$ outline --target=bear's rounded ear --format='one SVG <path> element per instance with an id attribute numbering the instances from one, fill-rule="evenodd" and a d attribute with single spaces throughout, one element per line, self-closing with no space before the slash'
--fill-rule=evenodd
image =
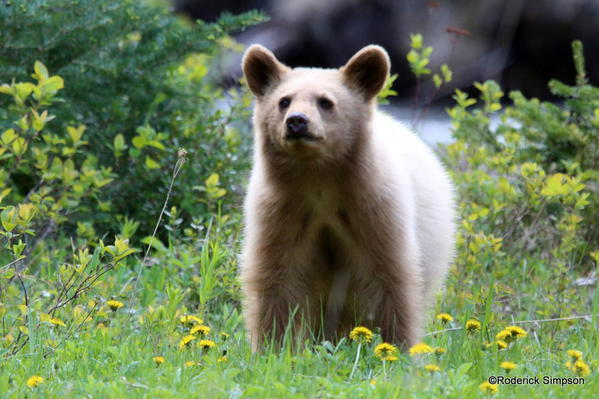
<path id="1" fill-rule="evenodd" d="M 367 101 L 375 97 L 383 87 L 389 75 L 390 67 L 390 62 L 388 54 L 382 47 L 375 45 L 370 45 L 363 48 L 354 55 L 340 70 L 343 75 L 345 82 L 351 87 L 356 89 L 362 93 Z"/>
<path id="2" fill-rule="evenodd" d="M 242 60 L 242 69 L 250 90 L 258 97 L 265 95 L 267 91 L 281 80 L 281 76 L 290 69 L 279 62 L 271 51 L 260 45 L 254 44 L 247 49 Z"/>

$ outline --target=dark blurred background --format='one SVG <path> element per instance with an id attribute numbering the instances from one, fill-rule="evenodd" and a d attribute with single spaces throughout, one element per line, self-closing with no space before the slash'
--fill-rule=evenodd
<path id="1" fill-rule="evenodd" d="M 239 35 L 235 38 L 244 44 L 260 43 L 274 51 L 279 59 L 292 66 L 340 67 L 356 50 L 372 42 L 384 46 L 390 54 L 393 65 L 392 72 L 400 74 L 393 88 L 398 91 L 398 102 L 412 98 L 415 82 L 405 57 L 409 50 L 409 33 L 423 33 L 425 44 L 432 46 L 431 68 L 435 73 L 442 63 L 447 63 L 454 72 L 454 81 L 438 94 L 439 101 L 446 102 L 455 89 L 472 90 L 471 82 L 496 79 L 506 91 L 519 89 L 527 96 L 552 99 L 546 85 L 552 77 L 572 84 L 575 78 L 570 43 L 577 38 L 584 42 L 587 68 L 590 80 L 596 84 L 599 80 L 599 0 L 487 0 L 483 1 L 367 0 L 242 0 L 172 0 L 177 11 L 190 17 L 211 21 L 224 11 L 236 13 L 252 9 L 262 10 L 272 19 Z M 229 68 L 231 74 L 239 73 L 238 59 L 231 61 Z M 425 80 L 423 90 L 431 89 L 432 82 Z"/>

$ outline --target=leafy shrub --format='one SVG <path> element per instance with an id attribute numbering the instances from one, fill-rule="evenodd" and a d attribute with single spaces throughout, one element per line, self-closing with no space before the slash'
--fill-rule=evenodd
<path id="1" fill-rule="evenodd" d="M 512 103 L 502 111 L 501 99 L 505 96 L 495 81 L 474 84 L 480 92 L 479 99 L 471 98 L 457 89 L 454 97 L 457 104 L 447 111 L 452 119 L 455 142 L 446 146 L 445 160 L 449 165 L 459 192 L 461 216 L 456 265 L 451 277 L 456 283 L 462 281 L 473 290 L 477 275 L 490 273 L 497 280 L 509 275 L 525 276 L 530 286 L 538 287 L 549 300 L 541 305 L 532 298 L 526 302 L 531 309 L 539 305 L 538 312 L 550 317 L 580 312 L 579 303 L 571 298 L 579 298 L 587 305 L 592 295 L 583 285 L 578 288 L 571 283 L 575 276 L 588 273 L 599 260 L 596 224 L 599 201 L 597 180 L 599 176 L 597 147 L 599 132 L 599 89 L 587 83 L 583 66 L 582 45 L 576 41 L 573 46 L 577 77 L 575 87 L 556 81 L 549 82 L 552 92 L 564 99 L 560 105 L 527 98 L 517 90 L 509 94 Z M 484 304 L 490 289 L 473 298 L 472 303 Z M 514 293 L 504 284 L 499 291 L 508 298 Z M 522 300 L 509 306 L 526 306 Z M 457 289 L 449 295 L 460 295 Z"/>
<path id="2" fill-rule="evenodd" d="M 165 9 L 149 6 L 146 2 L 111 0 L 43 0 L 3 2 L 0 6 L 0 23 L 3 41 L 0 45 L 0 83 L 22 82 L 19 90 L 26 88 L 31 66 L 38 60 L 65 82 L 60 99 L 52 103 L 52 113 L 55 117 L 49 127 L 58 139 L 67 139 L 67 127 L 85 126 L 86 153 L 93 153 L 98 168 L 111 169 L 114 180 L 96 197 L 101 205 L 95 210 L 89 201 L 85 204 L 89 211 L 79 210 L 78 221 L 92 237 L 94 228 L 117 230 L 125 216 L 140 223 L 140 233 L 148 233 L 164 199 L 179 147 L 187 147 L 191 161 L 179 178 L 175 189 L 185 197 L 179 206 L 188 218 L 195 215 L 205 218 L 213 208 L 202 182 L 215 172 L 222 178 L 220 183 L 235 187 L 238 169 L 244 169 L 240 134 L 246 114 L 242 111 L 250 100 L 239 101 L 237 90 L 225 95 L 215 84 L 210 72 L 221 49 L 236 49 L 227 34 L 232 31 L 242 29 L 263 19 L 259 13 L 251 12 L 239 16 L 223 15 L 216 23 L 188 22 L 172 16 Z M 20 110 L 8 104 L 18 99 L 0 95 L 0 131 L 14 130 L 13 121 L 21 117 Z M 23 170 L 19 175 L 10 174 L 7 179 L 19 181 L 19 191 L 24 195 L 36 186 L 36 179 Z M 225 164 L 230 172 L 223 173 Z"/>

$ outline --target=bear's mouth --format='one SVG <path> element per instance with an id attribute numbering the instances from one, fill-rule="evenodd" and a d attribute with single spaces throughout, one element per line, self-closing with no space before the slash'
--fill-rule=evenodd
<path id="1" fill-rule="evenodd" d="M 287 131 L 285 137 L 286 141 L 303 141 L 312 142 L 317 141 L 322 139 L 308 132 L 303 131 L 301 132 L 297 132 Z"/>

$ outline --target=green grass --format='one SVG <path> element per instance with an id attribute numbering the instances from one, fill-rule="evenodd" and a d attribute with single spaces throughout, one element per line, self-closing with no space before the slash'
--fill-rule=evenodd
<path id="1" fill-rule="evenodd" d="M 376 333 L 373 342 L 363 346 L 355 374 L 349 378 L 356 356 L 357 344 L 346 338 L 339 343 L 307 342 L 293 350 L 289 344 L 281 348 L 271 347 L 260 353 L 251 353 L 240 312 L 237 287 L 222 286 L 234 280 L 236 222 L 213 237 L 203 251 L 199 248 L 201 240 L 178 244 L 153 253 L 152 268 L 144 268 L 137 288 L 117 297 L 125 306 L 113 312 L 103 304 L 139 271 L 140 259 L 133 259 L 114 270 L 95 286 L 92 293 L 55 314 L 67 324 L 56 328 L 45 322 L 36 330 L 37 316 L 29 317 L 29 342 L 18 354 L 3 357 L 0 393 L 7 398 L 39 397 L 56 398 L 89 396 L 96 398 L 132 397 L 279 398 L 328 397 L 355 398 L 454 397 L 459 398 L 485 396 L 478 386 L 490 376 L 506 375 L 498 365 L 504 360 L 518 365 L 508 376 L 571 377 L 575 375 L 563 365 L 568 361 L 567 349 L 579 349 L 592 370 L 584 385 L 499 385 L 498 397 L 516 398 L 537 397 L 595 397 L 599 389 L 597 353 L 599 348 L 596 316 L 599 302 L 599 290 L 583 286 L 567 300 L 578 314 L 593 314 L 593 320 L 583 318 L 560 321 L 530 322 L 519 324 L 529 335 L 515 342 L 506 350 L 497 350 L 496 345 L 483 349 L 501 329 L 516 322 L 537 319 L 551 304 L 554 283 L 544 279 L 552 272 L 542 264 L 514 266 L 501 259 L 493 264 L 493 268 L 511 270 L 494 278 L 494 273 L 470 273 L 457 265 L 453 267 L 447 282 L 446 294 L 439 298 L 435 311 L 450 313 L 455 319 L 446 326 L 436 319 L 432 310 L 428 317 L 426 344 L 447 349 L 443 355 L 430 354 L 413 356 L 400 353 L 398 361 L 382 363 L 372 352 L 381 339 Z M 218 347 L 205 351 L 194 345 L 186 349 L 179 349 L 179 340 L 190 330 L 178 321 L 183 314 L 198 314 L 212 330 L 207 338 L 215 341 Z M 469 334 L 463 327 L 469 317 L 481 321 L 481 331 Z M 38 387 L 27 387 L 26 380 L 36 374 L 45 379 Z M 195 248 L 199 257 L 189 264 L 182 262 Z M 83 323 L 83 318 L 94 305 L 90 300 L 98 301 L 95 312 Z M 442 371 L 430 372 L 423 368 L 427 364 L 437 364 Z M 162 356 L 166 360 L 157 367 L 153 356 Z M 225 341 L 218 335 L 221 331 L 231 335 Z M 30 288 L 34 281 L 32 277 L 24 281 Z M 189 367 L 184 364 L 190 361 L 201 363 Z M 459 255 L 455 265 L 462 263 Z M 221 358 L 226 350 L 226 362 Z"/>

